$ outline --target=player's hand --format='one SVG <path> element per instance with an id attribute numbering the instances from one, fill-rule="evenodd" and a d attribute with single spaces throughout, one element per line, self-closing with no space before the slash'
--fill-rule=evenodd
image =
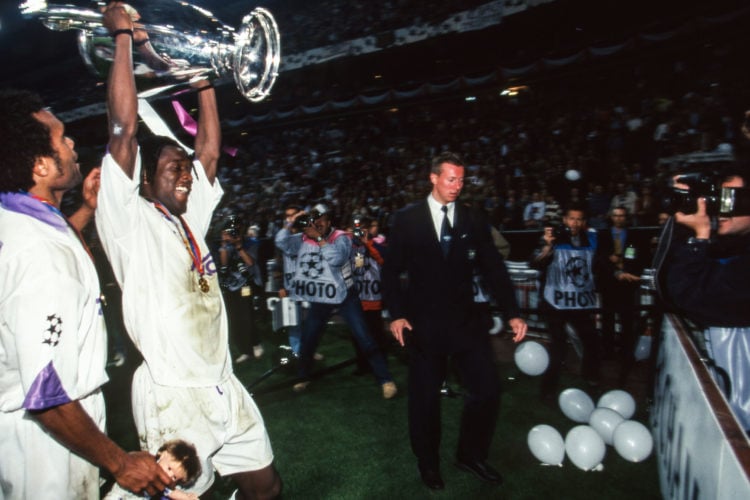
<path id="1" fill-rule="evenodd" d="M 124 459 L 119 468 L 113 474 L 116 481 L 120 486 L 139 495 L 145 492 L 152 496 L 162 492 L 167 487 L 172 488 L 176 485 L 170 476 L 157 463 L 155 457 L 146 452 L 131 452 L 126 454 Z"/>
<path id="2" fill-rule="evenodd" d="M 82 185 L 82 194 L 83 202 L 91 211 L 96 210 L 97 206 L 98 192 L 99 192 L 101 175 L 101 167 L 95 167 L 85 178 Z"/>
<path id="3" fill-rule="evenodd" d="M 122 29 L 128 29 L 133 30 L 133 20 L 131 15 L 123 2 L 110 2 L 103 11 L 103 23 L 110 33 Z"/>

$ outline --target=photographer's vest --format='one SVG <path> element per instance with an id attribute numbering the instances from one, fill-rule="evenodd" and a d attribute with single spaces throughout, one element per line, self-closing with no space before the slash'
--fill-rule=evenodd
<path id="1" fill-rule="evenodd" d="M 298 300 L 294 293 L 293 284 L 293 280 L 297 265 L 297 255 L 290 255 L 285 252 L 282 253 L 283 259 L 283 285 L 289 297 Z"/>
<path id="2" fill-rule="evenodd" d="M 362 245 L 354 245 L 353 247 L 351 263 L 353 271 L 353 275 L 356 288 L 359 297 L 361 301 L 382 301 L 381 288 L 381 272 L 379 264 L 369 253 L 366 246 Z"/>
<path id="3" fill-rule="evenodd" d="M 567 310 L 574 309 L 595 309 L 599 307 L 599 301 L 595 289 L 593 270 L 593 262 L 597 246 L 597 233 L 591 229 L 585 233 L 588 240 L 588 246 L 574 247 L 569 243 L 555 244 L 552 260 L 548 267 L 544 292 L 544 299 L 555 308 Z"/>
<path id="4" fill-rule="evenodd" d="M 341 268 L 332 268 L 322 255 L 321 248 L 314 240 L 304 237 L 297 255 L 296 269 L 292 283 L 289 289 L 296 300 L 302 300 L 314 303 L 341 304 L 346 297 L 348 289 L 354 286 L 350 259 L 348 254 Z M 325 240 L 331 245 L 339 238 L 350 238 L 346 232 L 339 230 L 334 230 Z"/>

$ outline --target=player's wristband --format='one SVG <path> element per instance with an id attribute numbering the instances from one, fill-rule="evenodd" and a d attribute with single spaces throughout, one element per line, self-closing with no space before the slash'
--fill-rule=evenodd
<path id="1" fill-rule="evenodd" d="M 111 33 L 111 37 L 113 41 L 115 40 L 118 35 L 124 34 L 128 34 L 131 38 L 132 39 L 134 35 L 134 33 L 132 29 L 117 29 Z"/>

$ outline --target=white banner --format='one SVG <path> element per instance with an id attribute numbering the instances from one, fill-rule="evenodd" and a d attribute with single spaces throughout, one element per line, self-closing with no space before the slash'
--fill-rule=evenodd
<path id="1" fill-rule="evenodd" d="M 659 354 L 654 408 L 651 414 L 651 424 L 657 457 L 662 498 L 693 500 L 699 499 L 732 500 L 750 497 L 750 479 L 742 464 L 750 464 L 750 443 L 734 418 L 725 400 L 705 367 L 687 334 L 676 324 L 671 316 L 666 316 L 664 323 L 663 339 Z"/>

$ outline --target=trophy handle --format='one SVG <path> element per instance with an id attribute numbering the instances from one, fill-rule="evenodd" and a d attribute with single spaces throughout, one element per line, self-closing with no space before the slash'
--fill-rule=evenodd
<path id="1" fill-rule="evenodd" d="M 275 19 L 268 10 L 258 7 L 243 18 L 241 26 L 236 37 L 233 61 L 232 65 L 234 74 L 234 79 L 238 89 L 246 99 L 252 102 L 259 102 L 267 96 L 277 77 L 280 60 L 280 37 Z"/>

